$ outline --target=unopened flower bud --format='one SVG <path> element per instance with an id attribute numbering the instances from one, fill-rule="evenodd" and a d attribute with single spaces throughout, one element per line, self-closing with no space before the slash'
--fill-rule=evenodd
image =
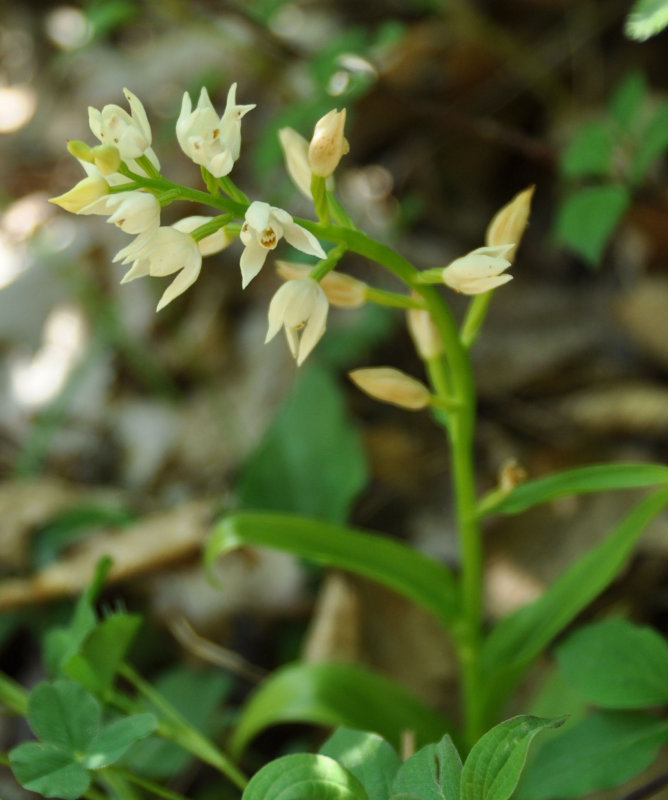
<path id="1" fill-rule="evenodd" d="M 442 280 L 449 287 L 461 293 L 471 295 L 479 294 L 498 287 L 511 280 L 512 276 L 504 273 L 512 263 L 505 257 L 514 247 L 513 243 L 491 247 L 481 247 L 460 258 L 456 259 L 442 270 Z"/>
<path id="2" fill-rule="evenodd" d="M 80 140 L 68 140 L 67 147 L 68 152 L 76 158 L 86 162 L 93 163 L 93 157 L 92 148 L 86 143 Z"/>
<path id="3" fill-rule="evenodd" d="M 103 178 L 97 177 L 89 177 L 80 181 L 71 189 L 67 192 L 57 197 L 51 198 L 49 201 L 72 213 L 79 213 L 87 206 L 109 193 L 109 186 Z"/>
<path id="4" fill-rule="evenodd" d="M 359 308 L 367 301 L 367 284 L 343 273 L 331 271 L 320 280 L 320 284 L 331 306 L 346 308 Z M 276 269 L 279 276 L 284 280 L 293 280 L 311 276 L 312 268 L 301 264 L 297 264 L 276 259 Z"/>
<path id="5" fill-rule="evenodd" d="M 396 369 L 388 367 L 377 367 L 375 368 L 364 368 L 351 371 L 348 375 L 360 389 L 375 399 L 390 403 L 409 410 L 420 410 L 430 405 L 432 396 L 428 388 L 418 380 Z"/>
<path id="6" fill-rule="evenodd" d="M 91 151 L 93 162 L 102 175 L 109 175 L 117 172 L 121 163 L 120 154 L 118 148 L 113 145 L 105 145 L 94 146 Z"/>
<path id="7" fill-rule="evenodd" d="M 511 201 L 500 209 L 495 215 L 488 226 L 485 239 L 487 246 L 496 246 L 508 244 L 515 244 L 514 248 L 507 257 L 512 264 L 512 262 L 528 222 L 532 198 L 536 186 L 531 186 L 516 195 Z"/>
<path id="8" fill-rule="evenodd" d="M 425 309 L 409 309 L 407 313 L 407 323 L 409 332 L 415 346 L 417 352 L 422 360 L 428 360 L 440 356 L 444 351 L 443 341 L 437 328 L 429 312 Z"/>
<path id="9" fill-rule="evenodd" d="M 331 110 L 317 122 L 309 147 L 308 156 L 312 173 L 320 177 L 328 177 L 334 172 L 342 156 L 349 151 L 349 145 L 343 134 L 346 116 L 346 108 L 341 111 Z"/>
<path id="10" fill-rule="evenodd" d="M 279 130 L 278 135 L 287 171 L 294 184 L 305 197 L 311 199 L 311 167 L 309 161 L 309 144 L 307 140 L 292 128 L 286 127 Z"/>

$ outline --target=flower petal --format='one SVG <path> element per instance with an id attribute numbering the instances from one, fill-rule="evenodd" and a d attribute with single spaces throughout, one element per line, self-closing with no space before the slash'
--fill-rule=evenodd
<path id="1" fill-rule="evenodd" d="M 185 267 L 181 271 L 163 294 L 158 304 L 156 311 L 159 311 L 174 299 L 188 289 L 197 279 L 201 270 L 201 258 L 198 263 L 193 263 Z"/>
<path id="2" fill-rule="evenodd" d="M 241 256 L 240 265 L 242 276 L 242 288 L 245 289 L 250 282 L 261 270 L 267 255 L 268 251 L 253 239 L 246 246 Z"/>
<path id="3" fill-rule="evenodd" d="M 297 365 L 300 366 L 313 349 L 325 332 L 329 305 L 324 292 L 320 289 L 311 315 L 307 322 L 300 339 L 297 361 Z"/>
<path id="4" fill-rule="evenodd" d="M 303 252 L 321 258 L 326 258 L 326 254 L 316 237 L 304 228 L 293 222 L 284 225 L 284 235 L 289 244 Z"/>
<path id="5" fill-rule="evenodd" d="M 245 218 L 249 225 L 258 232 L 260 232 L 267 228 L 272 210 L 268 203 L 260 201 L 253 201 L 246 211 Z"/>

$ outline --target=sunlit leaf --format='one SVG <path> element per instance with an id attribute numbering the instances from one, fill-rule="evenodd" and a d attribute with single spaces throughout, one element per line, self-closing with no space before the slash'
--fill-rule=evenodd
<path id="1" fill-rule="evenodd" d="M 388 800 L 394 777 L 402 763 L 396 752 L 389 743 L 376 734 L 348 728 L 339 727 L 320 748 L 320 753 L 337 761 L 359 780 L 366 792 L 369 800 Z"/>
<path id="2" fill-rule="evenodd" d="M 625 25 L 625 32 L 627 36 L 638 41 L 644 41 L 663 30 L 668 24 L 668 0 L 637 0 L 627 18 Z"/>
<path id="3" fill-rule="evenodd" d="M 521 512 L 534 506 L 566 496 L 622 489 L 654 486 L 668 483 L 668 467 L 656 464 L 615 463 L 587 466 L 556 473 L 520 484 L 504 496 L 494 493 L 480 502 L 479 513 L 483 515 L 502 512 L 512 514 Z"/>
<path id="4" fill-rule="evenodd" d="M 323 755 L 307 754 L 292 754 L 270 762 L 255 774 L 244 791 L 241 800 L 369 800 L 362 786 L 356 778 L 336 761 Z"/>
<path id="5" fill-rule="evenodd" d="M 402 543 L 380 535 L 368 533 L 341 526 L 296 516 L 247 512 L 225 516 L 214 530 L 205 552 L 205 561 L 209 566 L 222 554 L 245 545 L 270 547 L 283 550 L 329 566 L 335 566 L 372 579 L 396 591 L 425 608 L 446 624 L 456 617 L 458 609 L 457 585 L 452 573 L 442 565 Z"/>

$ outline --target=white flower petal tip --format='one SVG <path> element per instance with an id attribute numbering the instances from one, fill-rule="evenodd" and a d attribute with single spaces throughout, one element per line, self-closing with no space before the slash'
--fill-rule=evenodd
<path id="1" fill-rule="evenodd" d="M 312 351 L 324 333 L 329 306 L 326 296 L 318 282 L 307 277 L 288 281 L 278 289 L 271 301 L 268 312 L 268 329 L 265 343 L 273 339 L 282 326 L 285 330 L 287 339 L 292 354 L 299 367 Z"/>
<path id="2" fill-rule="evenodd" d="M 511 261 L 504 257 L 515 247 L 514 243 L 489 247 L 481 247 L 462 257 L 457 259 L 443 269 L 442 274 L 442 280 L 449 287 L 461 293 L 471 295 L 483 293 L 498 287 L 511 280 L 513 276 L 501 274 L 511 266 Z"/>
<path id="3" fill-rule="evenodd" d="M 325 258 L 326 254 L 316 237 L 304 228 L 297 224 L 287 212 L 261 201 L 253 201 L 248 208 L 240 233 L 240 238 L 245 247 L 241 257 L 242 285 L 244 289 L 259 272 L 265 261 L 268 252 L 275 249 L 280 239 L 284 237 L 294 247 L 307 254 Z"/>
<path id="4" fill-rule="evenodd" d="M 150 148 L 152 137 L 151 130 L 145 110 L 140 100 L 129 90 L 123 89 L 125 96 L 130 106 L 130 114 L 119 106 L 112 104 L 104 106 L 101 111 L 89 106 L 89 122 L 91 130 L 102 144 L 114 146 L 118 149 L 121 159 L 126 162 L 140 157 Z"/>
<path id="5" fill-rule="evenodd" d="M 113 212 L 106 222 L 116 225 L 125 232 L 131 234 L 140 234 L 154 231 L 158 229 L 160 220 L 160 204 L 156 197 L 150 193 L 138 190 L 134 190 L 110 195 L 106 201 L 106 209 Z"/>
<path id="6" fill-rule="evenodd" d="M 224 177 L 229 173 L 240 154 L 241 140 L 241 120 L 255 105 L 237 105 L 235 97 L 237 84 L 233 84 L 228 93 L 226 109 L 223 115 L 219 118 L 205 87 L 202 88 L 196 109 L 192 110 L 192 103 L 188 93 L 184 94 L 181 111 L 176 126 L 176 133 L 179 144 L 184 153 L 195 163 L 204 167 L 216 178 Z"/>
<path id="7" fill-rule="evenodd" d="M 98 201 L 103 198 L 106 199 L 109 192 L 109 184 L 101 177 L 88 177 L 78 182 L 74 187 L 67 192 L 59 196 L 49 199 L 49 202 L 59 206 L 65 210 L 75 214 L 98 213 L 104 213 L 104 211 L 98 212 L 90 212 L 89 209 Z"/>
<path id="8" fill-rule="evenodd" d="M 503 243 L 512 243 L 517 247 L 521 240 L 528 223 L 533 195 L 536 187 L 532 185 L 519 193 L 507 204 L 498 211 L 488 225 L 485 238 L 486 243 L 489 247 Z M 515 251 L 509 259 L 514 259 Z"/>
<path id="9" fill-rule="evenodd" d="M 410 410 L 421 410 L 430 405 L 432 397 L 428 388 L 420 381 L 395 368 L 385 367 L 376 367 L 372 368 L 363 368 L 351 371 L 348 376 L 360 389 L 373 398 Z"/>

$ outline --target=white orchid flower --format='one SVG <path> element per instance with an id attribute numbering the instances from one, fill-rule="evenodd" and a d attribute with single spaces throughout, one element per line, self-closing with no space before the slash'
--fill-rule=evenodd
<path id="1" fill-rule="evenodd" d="M 512 280 L 512 275 L 502 274 L 512 264 L 505 256 L 515 247 L 514 243 L 487 247 L 480 247 L 464 256 L 455 260 L 442 270 L 442 279 L 445 284 L 456 291 L 470 295 L 479 294 L 498 287 Z"/>
<path id="2" fill-rule="evenodd" d="M 262 267 L 269 251 L 274 249 L 282 237 L 296 249 L 319 258 L 325 258 L 326 254 L 315 236 L 301 226 L 295 223 L 288 212 L 260 201 L 254 201 L 248 208 L 240 234 L 240 238 L 245 247 L 240 260 L 243 289 L 258 274 Z"/>
<path id="3" fill-rule="evenodd" d="M 329 306 L 326 295 L 317 281 L 308 277 L 288 281 L 279 288 L 270 302 L 268 313 L 268 330 L 265 343 L 273 339 L 280 329 L 284 327 L 291 354 L 300 366 L 324 334 Z"/>
<path id="4" fill-rule="evenodd" d="M 246 113 L 254 108 L 256 104 L 240 105 L 236 104 L 236 82 L 229 89 L 225 112 L 220 119 L 212 104 L 206 88 L 202 88 L 196 109 L 192 111 L 192 103 L 188 92 L 184 93 L 181 110 L 176 126 L 176 135 L 182 150 L 195 163 L 205 167 L 214 177 L 219 178 L 228 175 L 239 156 L 241 143 L 241 120 Z"/>
<path id="5" fill-rule="evenodd" d="M 130 114 L 120 107 L 114 104 L 105 105 L 101 111 L 89 106 L 89 123 L 91 130 L 98 140 L 104 144 L 114 146 L 118 148 L 121 159 L 127 163 L 143 155 L 147 156 L 157 169 L 160 163 L 151 148 L 152 134 L 145 110 L 140 100 L 125 87 L 123 92 L 130 106 Z"/>
<path id="6" fill-rule="evenodd" d="M 195 240 L 188 234 L 170 227 L 159 227 L 156 231 L 139 235 L 132 243 L 117 253 L 113 260 L 126 264 L 132 262 L 132 266 L 120 283 L 125 283 L 144 276 L 161 277 L 180 272 L 162 295 L 157 307 L 157 312 L 189 288 L 197 279 L 201 270 L 202 256 Z"/>

